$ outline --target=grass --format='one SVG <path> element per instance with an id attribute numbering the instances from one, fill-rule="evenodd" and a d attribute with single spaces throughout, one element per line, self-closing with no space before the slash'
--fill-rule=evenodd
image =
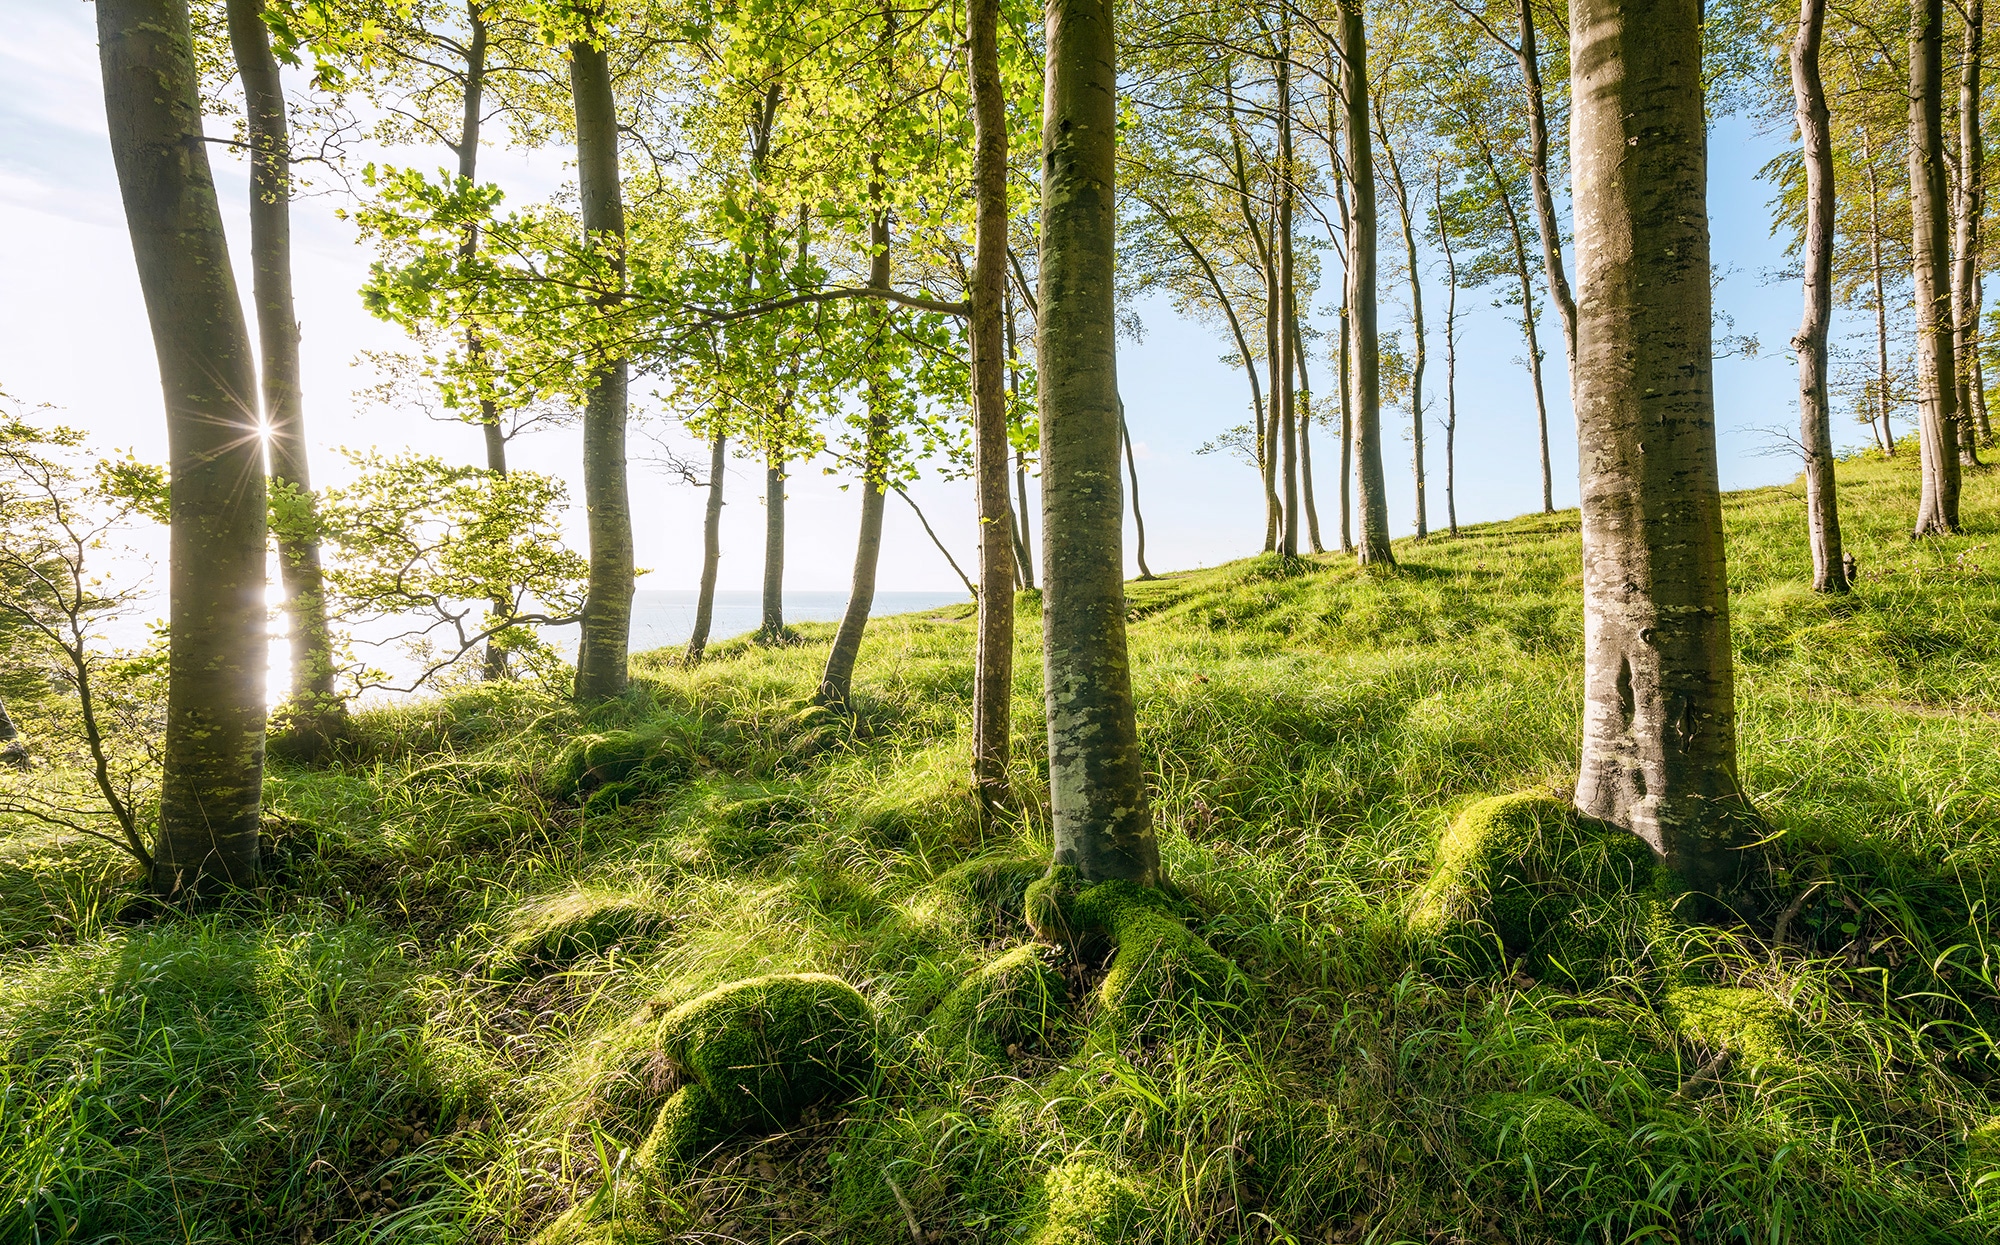
<path id="1" fill-rule="evenodd" d="M 1991 908 L 2000 856 L 2000 583 L 1989 544 L 2000 530 L 2000 478 L 1968 475 L 1965 537 L 1910 543 L 1916 472 L 1907 458 L 1843 463 L 1843 523 L 1863 573 L 1852 597 L 1823 600 L 1807 590 L 1802 493 L 1777 487 L 1727 496 L 1744 783 L 1780 833 L 1759 892 L 1787 921 L 1708 926 L 1671 917 L 1577 978 L 1452 954 L 1402 923 L 1454 816 L 1484 795 L 1562 791 L 1576 769 L 1581 619 L 1576 514 L 1529 517 L 1399 546 L 1400 573 L 1368 576 L 1333 555 L 1296 568 L 1266 557 L 1129 586 L 1138 710 L 1175 912 L 1256 986 L 1228 1008 L 1191 999 L 1143 1028 L 1108 1022 L 1093 999 L 1104 966 L 1059 963 L 1071 997 L 975 1052 L 928 1034 L 933 1010 L 982 969 L 1030 942 L 1021 895 L 1047 854 L 1035 600 L 1025 597 L 1015 702 L 1021 815 L 982 835 L 967 792 L 971 625 L 963 608 L 871 623 L 850 720 L 809 709 L 830 629 L 785 648 L 723 643 L 694 671 L 664 653 L 636 658 L 634 693 L 588 718 L 532 687 L 483 688 L 360 717 L 358 741 L 337 765 L 271 773 L 269 885 L 202 916 L 152 911 L 131 875 L 94 845 L 0 824 L 0 1242 L 526 1242 L 583 1202 L 560 1231 L 590 1241 L 967 1241 L 1965 1242 L 2000 1233 L 2000 1005 Z M 643 1020 L 736 980 L 796 971 L 834 973 L 874 1005 L 878 1066 L 858 1099 L 814 1108 L 783 1133 L 726 1140 L 677 1182 L 613 1205 L 675 1074 L 646 1042 Z M 573 739 L 622 731 L 666 753 L 579 803 L 549 794 L 576 768 Z"/>

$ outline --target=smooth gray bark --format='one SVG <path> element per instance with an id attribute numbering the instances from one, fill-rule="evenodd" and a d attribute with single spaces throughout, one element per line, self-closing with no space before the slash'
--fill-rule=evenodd
<path id="1" fill-rule="evenodd" d="M 704 519 L 704 555 L 693 629 L 686 648 L 685 665 L 697 665 L 703 658 L 711 629 L 720 555 L 720 525 L 724 504 L 724 483 L 727 461 L 727 435 L 719 431 L 711 440 L 711 460 Z"/>
<path id="2" fill-rule="evenodd" d="M 1964 38 L 1958 93 L 1959 157 L 1958 193 L 1955 200 L 1952 287 L 1960 462 L 1966 466 L 1979 466 L 1977 451 L 1983 430 L 1990 441 L 1990 429 L 1981 429 L 1983 410 L 1977 351 L 1980 307 L 1978 277 L 1984 195 L 1983 137 L 1980 119 L 1983 52 L 1983 0 L 1966 0 L 1963 10 Z"/>
<path id="3" fill-rule="evenodd" d="M 1044 668 L 1055 861 L 1090 881 L 1118 878 L 1154 885 L 1162 875 L 1146 794 L 1126 643 L 1116 359 L 1116 79 L 1113 7 L 1108 0 L 1051 0 L 1046 9 L 1047 66 L 1043 132 L 1039 342 L 1043 455 Z"/>
<path id="4" fill-rule="evenodd" d="M 1362 0 L 1341 0 L 1342 33 L 1341 64 L 1346 110 L 1345 134 L 1350 201 L 1348 300 L 1354 354 L 1353 387 L 1353 442 L 1357 507 L 1360 519 L 1357 558 L 1359 564 L 1393 566 L 1381 440 L 1377 286 L 1377 225 L 1372 147 L 1369 129 L 1366 37 Z"/>
<path id="5" fill-rule="evenodd" d="M 1156 578 L 1147 565 L 1145 553 L 1145 529 L 1139 494 L 1139 482 L 1133 445 L 1122 397 L 1119 402 L 1119 424 L 1126 466 L 1129 474 L 1131 511 L 1133 516 L 1135 529 L 1135 558 L 1142 581 Z"/>
<path id="6" fill-rule="evenodd" d="M 1419 539 L 1428 535 L 1423 416 L 1423 382 L 1427 359 L 1427 348 L 1416 231 L 1411 212 L 1408 191 L 1378 107 L 1377 126 L 1398 210 L 1411 298 L 1413 345 L 1411 360 L 1411 398 L 1413 453 L 1413 478 L 1415 494 L 1415 534 Z"/>
<path id="7" fill-rule="evenodd" d="M 265 618 L 266 493 L 251 342 L 233 275 L 202 128 L 186 0 L 103 0 L 95 6 L 110 141 L 161 377 L 170 457 L 170 645 L 159 826 L 151 885 L 168 896 L 206 893 L 219 884 L 247 884 L 257 872 L 269 646 Z"/>
<path id="8" fill-rule="evenodd" d="M 1809 540 L 1815 592 L 1841 593 L 1848 590 L 1839 522 L 1827 379 L 1827 339 L 1832 307 L 1832 255 L 1834 246 L 1836 193 L 1829 113 L 1818 64 L 1826 0 L 1801 0 L 1799 27 L 1790 51 L 1790 72 L 1803 151 L 1806 207 L 1802 326 L 1791 342 L 1798 359 L 1800 396 L 1800 438 L 1804 459 Z"/>
<path id="9" fill-rule="evenodd" d="M 1959 529 L 1960 472 L 1956 374 L 1948 272 L 1948 236 L 1942 120 L 1942 0 L 1915 0 L 1911 7 L 1910 62 L 1910 141 L 1909 164 L 1913 267 L 1917 321 L 1918 421 L 1921 491 L 1915 536 L 1952 533 Z"/>
<path id="10" fill-rule="evenodd" d="M 1891 420 L 1891 385 L 1886 297 L 1886 271 L 1883 256 L 1879 181 L 1864 134 L 1862 155 L 1867 171 L 1869 210 L 1869 242 L 1873 291 L 1872 303 L 1876 327 L 1877 363 L 1876 398 L 1879 429 L 1871 419 L 1871 427 L 1886 458 L 1895 455 L 1895 442 Z"/>
<path id="11" fill-rule="evenodd" d="M 1010 454 L 1006 370 L 1010 357 L 1011 305 L 1006 296 L 1008 139 L 1005 98 L 999 59 L 1000 0 L 968 0 L 968 74 L 974 130 L 975 231 L 969 332 L 975 487 L 979 524 L 979 584 L 973 706 L 972 779 L 984 808 L 1006 798 L 1011 755 L 1015 582 L 1026 568 L 1015 547 L 1021 538 L 1014 518 L 1008 475 Z"/>
<path id="12" fill-rule="evenodd" d="M 1324 553 L 1316 505 L 1310 444 L 1310 429 L 1312 421 L 1311 392 L 1302 332 L 1295 293 L 1287 308 L 1287 320 L 1297 378 L 1300 414 L 1298 422 L 1300 485 L 1311 551 L 1315 555 Z"/>
<path id="13" fill-rule="evenodd" d="M 628 364 L 624 357 L 601 360 L 583 411 L 583 484 L 589 541 L 589 569 L 576 670 L 575 698 L 586 703 L 620 696 L 627 688 L 631 606 L 636 581 L 626 459 Z M 582 222 L 598 245 L 611 249 L 616 286 L 601 297 L 609 304 L 623 299 L 625 226 L 615 104 L 608 60 L 604 49 L 585 39 L 570 46 Z"/>
<path id="14" fill-rule="evenodd" d="M 761 591 L 761 619 L 759 636 L 768 641 L 782 640 L 786 633 L 783 611 L 783 590 L 785 547 L 785 512 L 787 465 L 780 451 L 768 451 L 766 463 L 765 524 L 765 551 Z"/>
<path id="15" fill-rule="evenodd" d="M 1738 786 L 1732 662 L 1712 391 L 1711 297 L 1699 0 L 1576 0 L 1572 8 L 1573 185 L 1578 229 L 1579 314 L 1577 371 L 1585 621 L 1585 701 L 1581 767 L 1575 797 L 1579 810 L 1637 833 L 1686 885 L 1710 894 L 1729 889 L 1745 860 L 1746 832 L 1754 822 Z"/>
<path id="16" fill-rule="evenodd" d="M 1278 152 L 1275 243 L 1278 279 L 1271 314 L 1273 388 L 1278 400 L 1277 432 L 1282 480 L 1282 556 L 1296 559 L 1301 552 L 1302 513 L 1300 507 L 1297 401 L 1292 312 L 1294 306 L 1295 264 L 1294 241 L 1295 177 L 1291 114 L 1290 32 L 1287 25 L 1276 67 Z"/>
<path id="17" fill-rule="evenodd" d="M 1576 352 L 1576 303 L 1563 267 L 1560 230 L 1549 178 L 1550 144 L 1544 88 L 1540 71 L 1538 45 L 1531 0 L 1516 0 L 1520 37 L 1515 53 L 1522 69 L 1529 109 L 1531 188 L 1541 242 L 1546 279 L 1561 321 L 1567 358 L 1573 371 Z"/>
<path id="18" fill-rule="evenodd" d="M 1445 436 L 1445 493 L 1448 527 L 1451 536 L 1458 535 L 1455 507 L 1455 437 L 1457 417 L 1456 404 L 1456 302 L 1459 285 L 1458 269 L 1442 198 L 1443 174 L 1441 161 L 1434 171 L 1434 203 L 1438 224 L 1439 243 L 1446 262 L 1447 298 L 1445 321 L 1446 405 Z"/>

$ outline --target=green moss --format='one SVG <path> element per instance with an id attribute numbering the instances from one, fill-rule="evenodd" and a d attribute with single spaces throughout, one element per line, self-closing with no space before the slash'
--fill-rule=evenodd
<path id="1" fill-rule="evenodd" d="M 502 981 L 567 965 L 579 959 L 604 953 L 612 947 L 658 936 L 671 926 L 670 917 L 660 909 L 655 898 L 647 894 L 592 888 L 581 888 L 528 905 L 517 917 L 513 927 L 488 964 L 488 975 Z"/>
<path id="2" fill-rule="evenodd" d="M 662 1106 L 642 1150 L 644 1171 L 670 1181 L 678 1168 L 720 1139 L 745 1130 L 776 1130 L 793 1124 L 808 1106 L 849 1097 L 862 1089 L 875 1070 L 873 1008 L 847 983 L 822 973 L 765 976 L 728 984 L 672 1009 L 657 1025 L 658 1046 L 687 1082 Z"/>
<path id="3" fill-rule="evenodd" d="M 584 800 L 594 811 L 608 809 L 686 778 L 695 766 L 700 724 L 662 716 L 633 729 L 622 729 L 578 736 L 565 745 L 550 767 L 546 779 L 546 790 L 557 800 Z"/>
<path id="4" fill-rule="evenodd" d="M 1047 924 L 1067 931 L 1073 947 L 1083 951 L 1104 939 L 1117 949 L 1109 970 L 1096 993 L 1102 1017 L 1118 1028 L 1131 1030 L 1164 1023 L 1188 1005 L 1239 1005 L 1252 999 L 1255 990 L 1239 969 L 1186 927 L 1168 895 L 1159 890 L 1116 879 L 1076 891 L 1074 872 L 1063 866 L 1028 890 L 1029 923 L 1038 930 Z"/>
<path id="5" fill-rule="evenodd" d="M 1046 962 L 1050 948 L 1040 944 L 1024 944 L 1001 955 L 972 974 L 939 1004 L 929 1017 L 926 1039 L 937 1053 L 948 1057 L 964 1052 L 991 1059 L 1005 1058 L 1010 1044 L 1028 1049 L 1043 1048 L 1062 1021 L 1067 1002 L 1067 987 L 1061 975 Z"/>
<path id="6" fill-rule="evenodd" d="M 1028 1239 L 1029 1245 L 1128 1245 L 1152 1236 L 1145 1228 L 1147 1209 L 1139 1184 L 1117 1173 L 1106 1160 L 1096 1157 L 1073 1157 L 1051 1168 L 1042 1181 L 1041 1216 Z"/>
<path id="7" fill-rule="evenodd" d="M 1636 837 L 1578 814 L 1571 806 L 1541 794 L 1519 793 L 1480 800 L 1461 813 L 1440 841 L 1434 869 L 1412 903 L 1405 925 L 1411 934 L 1480 969 L 1496 968 L 1495 944 L 1537 976 L 1551 972 L 1580 981 L 1595 980 L 1605 959 L 1627 944 L 1642 942 L 1648 929 L 1657 923 L 1656 872 L 1648 847 Z"/>
<path id="8" fill-rule="evenodd" d="M 2000 1208 L 2000 1117 L 1994 1117 L 1975 1128 L 1968 1135 L 1965 1146 L 1963 1176 L 1975 1203 L 1986 1209 Z"/>
<path id="9" fill-rule="evenodd" d="M 938 876 L 934 885 L 959 896 L 982 908 L 1002 915 L 1025 918 L 1029 890 L 1049 873 L 1046 857 L 1011 853 L 978 856 L 955 865 Z"/>
<path id="10" fill-rule="evenodd" d="M 1686 1040 L 1706 1050 L 1728 1050 L 1736 1056 L 1730 1072 L 1731 1078 L 1790 1078 L 1805 1070 L 1793 1053 L 1794 1018 L 1782 1004 L 1761 991 L 1746 988 L 1684 987 L 1668 991 L 1664 1011 L 1669 1025 Z"/>
<path id="11" fill-rule="evenodd" d="M 1563 1099 L 1549 1095 L 1526 1093 L 1490 1094 L 1475 1100 L 1461 1118 L 1461 1127 L 1482 1152 L 1493 1158 L 1527 1157 L 1540 1166 L 1583 1166 L 1596 1148 L 1613 1140 L 1610 1132 L 1600 1119 Z"/>

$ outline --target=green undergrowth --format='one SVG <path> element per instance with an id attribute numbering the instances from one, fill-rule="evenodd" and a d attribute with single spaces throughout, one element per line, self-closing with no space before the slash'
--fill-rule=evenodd
<path id="1" fill-rule="evenodd" d="M 585 716 L 536 686 L 481 687 L 360 715 L 334 758 L 271 770 L 268 883 L 204 915 L 156 911 L 113 856 L 31 825 L 0 824 L 0 1241 L 241 1242 L 995 1242 L 1967 1242 L 2000 1234 L 2000 999 L 1992 932 L 2000 838 L 2000 620 L 1995 476 L 1968 474 L 1964 536 L 1912 544 L 1913 463 L 1842 463 L 1843 525 L 1862 572 L 1854 595 L 1826 600 L 1807 591 L 1802 492 L 1778 487 L 1727 496 L 1744 783 L 1777 834 L 1740 917 L 1696 921 L 1627 841 L 1567 811 L 1579 730 L 1581 613 L 1576 514 L 1536 516 L 1397 546 L 1397 574 L 1361 574 L 1341 558 L 1251 560 L 1130 585 L 1134 686 L 1169 889 L 1049 883 L 1037 617 L 1023 609 L 1014 706 L 1016 810 L 983 827 L 966 783 L 972 629 L 968 606 L 870 623 L 849 716 L 812 707 L 827 629 L 774 645 L 729 640 L 693 670 L 668 651 L 637 657 L 632 694 Z"/>

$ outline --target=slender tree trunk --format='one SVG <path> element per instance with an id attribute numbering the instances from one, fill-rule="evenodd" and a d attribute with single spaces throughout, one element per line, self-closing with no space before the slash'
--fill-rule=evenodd
<path id="1" fill-rule="evenodd" d="M 247 884 L 257 871 L 269 643 L 264 619 L 266 495 L 251 343 L 233 275 L 201 125 L 198 79 L 185 0 L 102 0 L 95 8 L 111 146 L 162 380 L 170 458 L 170 646 L 159 827 L 151 881 L 165 895 L 200 894 L 222 884 Z"/>
<path id="2" fill-rule="evenodd" d="M 1115 140 L 1117 91 L 1112 8 L 1110 0 L 1051 0 L 1046 9 L 1047 68 L 1043 126 L 1039 346 L 1043 422 L 1044 658 L 1055 863 L 1073 866 L 1086 882 L 1117 877 L 1154 885 L 1162 876 L 1143 775 L 1126 642 L 1115 333 L 1116 263 Z"/>
<path id="3" fill-rule="evenodd" d="M 1011 306 L 1006 297 L 1008 133 L 998 47 L 1000 0 L 970 0 L 968 11 L 969 66 L 974 128 L 975 239 L 970 328 L 975 474 L 979 523 L 979 583 L 973 722 L 972 781 L 984 808 L 1006 799 L 1011 752 L 1016 546 L 1021 536 L 1014 519 L 1008 479 L 1009 449 L 1006 372 L 1011 360 Z"/>
<path id="4" fill-rule="evenodd" d="M 1119 430 L 1123 444 L 1124 456 L 1129 475 L 1131 508 L 1135 527 L 1135 554 L 1141 580 L 1152 580 L 1156 578 L 1147 565 L 1145 553 L 1145 531 L 1139 496 L 1139 482 L 1132 440 L 1121 396 L 1118 403 L 1119 415 Z"/>
<path id="5" fill-rule="evenodd" d="M 1393 566 L 1381 440 L 1377 294 L 1377 232 L 1374 175 L 1368 116 L 1369 92 L 1364 14 L 1361 0 L 1339 0 L 1342 23 L 1342 68 L 1346 110 L 1347 166 L 1351 195 L 1348 285 L 1355 355 L 1353 390 L 1357 498 L 1360 515 L 1359 564 Z"/>
<path id="6" fill-rule="evenodd" d="M 1264 399 L 1254 354 L 1250 351 L 1242 324 L 1216 271 L 1206 256 L 1187 234 L 1165 213 L 1155 211 L 1159 218 L 1173 233 L 1201 269 L 1212 290 L 1238 347 L 1251 392 L 1250 410 L 1255 431 L 1255 452 L 1253 464 L 1263 480 L 1266 460 L 1264 430 Z M 1270 549 L 1269 541 L 1274 529 L 1271 522 L 1273 510 L 1267 505 L 1266 552 Z M 1296 322 L 1295 308 L 1292 320 Z M 1267 503 L 1271 494 L 1267 491 Z"/>
<path id="7" fill-rule="evenodd" d="M 1895 456 L 1895 442 L 1891 420 L 1891 380 L 1889 366 L 1889 344 L 1886 299 L 1886 271 L 1883 257 L 1879 183 L 1865 130 L 1861 134 L 1861 149 L 1867 176 L 1869 207 L 1869 242 L 1877 348 L 1876 412 L 1879 417 L 1879 429 L 1871 417 L 1870 425 L 1886 458 Z"/>
<path id="8" fill-rule="evenodd" d="M 1803 151 L 1806 210 L 1802 325 L 1791 342 L 1799 362 L 1801 444 L 1804 451 L 1809 536 L 1815 592 L 1840 593 L 1848 591 L 1839 522 L 1827 382 L 1827 337 L 1831 313 L 1836 194 L 1828 108 L 1818 64 L 1826 0 L 1802 0 L 1797 34 L 1790 50 L 1790 72 Z"/>
<path id="9" fill-rule="evenodd" d="M 27 769 L 30 763 L 29 751 L 6 707 L 4 700 L 0 700 L 0 763 L 16 769 Z"/>
<path id="10" fill-rule="evenodd" d="M 1251 241 L 1265 289 L 1266 365 L 1274 368 L 1277 350 L 1274 320 L 1277 294 L 1276 258 L 1253 209 L 1244 147 L 1238 120 L 1232 70 L 1224 79 L 1236 198 Z M 1264 487 L 1266 523 L 1263 551 L 1271 552 L 1277 549 L 1282 515 L 1277 483 L 1278 383 L 1273 369 L 1269 406 L 1260 403 L 1254 415 L 1256 460 Z M 1253 363 L 1238 331 L 1239 345 L 1244 351 L 1246 368 L 1253 368 L 1252 389 L 1257 389 Z M 1210 278 L 1221 289 L 1211 269 Z M 1192 242 L 1183 242 L 1195 251 Z M 1200 261 L 1207 267 L 1205 256 Z"/>
<path id="11" fill-rule="evenodd" d="M 1685 884 L 1709 894 L 1729 887 L 1744 860 L 1745 832 L 1755 820 L 1738 788 L 1727 584 L 1714 429 L 1710 278 L 1699 0 L 1576 0 L 1572 7 L 1573 182 L 1579 237 L 1578 395 L 1585 616 L 1585 712 L 1577 807 L 1638 834 Z"/>
<path id="12" fill-rule="evenodd" d="M 620 696 L 627 688 L 631 605 L 636 582 L 626 463 L 628 363 L 622 356 L 601 361 L 583 410 L 584 485 L 589 541 L 589 569 L 576 671 L 575 698 L 582 703 Z M 618 129 L 608 59 L 603 49 L 584 39 L 571 45 L 570 53 L 582 219 L 597 245 L 612 248 L 616 286 L 601 297 L 608 306 L 623 299 L 625 225 L 618 151 Z"/>
<path id="13" fill-rule="evenodd" d="M 261 361 L 261 391 L 273 487 L 286 499 L 280 510 L 291 519 L 277 528 L 276 539 L 290 633 L 289 697 L 284 714 L 291 731 L 315 751 L 339 730 L 346 710 L 334 690 L 335 670 L 311 488 L 300 373 L 299 330 L 293 297 L 290 238 L 291 160 L 287 111 L 278 64 L 273 54 L 260 0 L 228 0 L 226 11 L 232 52 L 244 90 L 250 165 L 250 217 L 253 288 Z"/>
<path id="14" fill-rule="evenodd" d="M 1448 527 L 1451 536 L 1458 535 L 1455 505 L 1456 355 L 1456 298 L 1459 282 L 1454 249 L 1449 238 L 1449 228 L 1442 199 L 1443 185 L 1442 164 L 1434 170 L 1434 199 L 1440 244 L 1446 262 L 1447 278 L 1446 332 L 1445 339 L 1446 356 L 1445 487 Z"/>
<path id="15" fill-rule="evenodd" d="M 1015 482 L 1018 494 L 1017 503 L 1013 508 L 1015 552 L 1020 586 L 1032 592 L 1036 587 L 1029 516 L 1030 512 L 1025 448 L 1016 445 L 1013 451 Z M 1009 410 L 1017 409 L 1019 398 L 1019 383 L 1016 334 L 1011 287 L 1003 279 L 1002 284 L 1006 292 L 1004 316 L 1005 342 L 1007 357 L 1007 397 Z"/>
<path id="16" fill-rule="evenodd" d="M 1294 152 L 1292 139 L 1289 8 L 1285 8 L 1281 52 L 1277 65 L 1278 183 L 1275 196 L 1278 216 L 1275 234 L 1278 265 L 1277 299 L 1273 307 L 1274 387 L 1279 397 L 1279 433 L 1283 480 L 1283 557 L 1295 560 L 1300 554 L 1302 528 L 1299 489 L 1299 443 L 1293 325 L 1295 271 L 1294 237 L 1295 185 Z"/>
<path id="17" fill-rule="evenodd" d="M 1311 551 L 1316 555 L 1325 553 L 1316 509 L 1309 432 L 1312 421 L 1311 392 L 1297 301 L 1295 295 L 1286 308 L 1292 351 L 1298 379 L 1300 481 Z"/>
<path id="18" fill-rule="evenodd" d="M 1914 531 L 1919 536 L 1958 531 L 1960 474 L 1952 313 L 1948 283 L 1948 241 L 1941 115 L 1942 65 L 1942 0 L 1915 0 L 1911 7 L 1910 64 L 1910 178 L 1915 299 L 1918 322 L 1917 346 L 1921 499 Z"/>
<path id="19" fill-rule="evenodd" d="M 1540 458 L 1543 514 L 1553 514 L 1552 465 L 1545 392 L 1531 272 L 1525 247 L 1524 233 L 1512 197 L 1489 147 L 1482 140 L 1480 149 L 1510 228 L 1522 306 L 1522 327 L 1527 348 L 1527 365 L 1531 378 L 1537 416 Z"/>
<path id="20" fill-rule="evenodd" d="M 1967 0 L 1964 9 L 1964 42 L 1958 98 L 1960 188 L 1955 204 L 1952 284 L 1960 464 L 1977 467 L 1980 428 L 1974 411 L 1978 392 L 1976 342 L 1979 330 L 1979 307 L 1976 294 L 1981 242 L 1980 226 L 1983 210 L 1983 140 L 1980 121 L 1983 36 L 1983 0 Z"/>
<path id="21" fill-rule="evenodd" d="M 1523 73 L 1529 109 L 1531 191 L 1538 224 L 1547 282 L 1561 321 L 1567 360 L 1573 375 L 1576 352 L 1577 307 L 1563 266 L 1560 225 L 1557 218 L 1549 179 L 1550 145 L 1545 100 L 1531 0 L 1516 0 L 1520 39 L 1515 52 Z"/>
<path id="22" fill-rule="evenodd" d="M 1349 207 L 1348 172 L 1336 148 L 1329 153 L 1334 163 L 1335 194 L 1341 251 L 1348 271 L 1343 274 L 1340 310 L 1340 335 L 1338 368 L 1341 416 L 1339 490 L 1340 512 L 1340 551 L 1354 553 L 1352 530 L 1353 440 L 1354 427 L 1352 386 L 1354 349 L 1353 321 L 1351 305 L 1352 242 L 1354 233 Z M 1343 81 L 1338 46 L 1328 44 L 1329 66 L 1324 82 L 1329 131 L 1337 127 L 1334 118 L 1343 116 L 1336 84 Z M 1329 136 L 1329 148 L 1334 148 L 1335 140 Z"/>
<path id="23" fill-rule="evenodd" d="M 1412 300 L 1413 351 L 1411 361 L 1411 389 L 1416 536 L 1422 538 L 1428 535 L 1425 470 L 1422 387 L 1426 363 L 1426 338 L 1416 232 L 1412 219 L 1407 188 L 1378 107 L 1377 127 L 1397 204 Z"/>
<path id="24" fill-rule="evenodd" d="M 718 431 L 711 441 L 711 468 L 708 481 L 704 523 L 704 554 L 693 629 L 687 645 L 684 663 L 689 666 L 698 665 L 703 658 L 711 629 L 720 555 L 720 525 L 724 504 L 724 485 L 727 461 L 727 435 Z"/>
<path id="25" fill-rule="evenodd" d="M 774 450 L 767 453 L 765 547 L 761 599 L 762 615 L 759 636 L 773 642 L 783 639 L 786 633 L 783 611 L 783 590 L 785 547 L 785 494 L 787 471 L 782 452 Z"/>
<path id="26" fill-rule="evenodd" d="M 852 675 L 872 608 L 880 553 L 889 467 L 889 380 L 878 368 L 867 384 L 868 420 L 863 458 L 862 505 L 850 594 L 831 648 L 816 698 L 819 704 L 845 709 L 851 696 Z M 886 209 L 878 206 L 871 222 L 871 286 L 885 290 L 890 287 L 890 238 Z M 982 525 L 982 604 L 995 590 L 983 550 L 987 543 L 999 543 L 989 527 Z M 1005 576 L 997 585 L 999 594 L 1011 600 L 1012 567 L 1002 563 Z M 887 304 L 872 310 L 879 317 L 878 338 L 888 332 Z M 883 190 L 878 179 L 871 185 L 871 197 L 879 204 Z M 1006 482 L 1002 457 L 1000 482 L 1003 499 Z M 988 481 L 980 479 L 982 494 Z M 1009 528 L 1012 519 L 1002 514 Z"/>
<path id="27" fill-rule="evenodd" d="M 1283 281 L 1276 237 L 1277 211 L 1274 203 L 1271 217 L 1273 245 L 1263 276 L 1265 288 L 1264 315 L 1268 399 L 1260 424 L 1258 437 L 1266 498 L 1267 523 L 1264 552 L 1277 552 L 1283 545 L 1288 512 L 1279 481 L 1283 455 L 1282 436 L 1286 390 L 1284 351 L 1281 332 Z"/>

